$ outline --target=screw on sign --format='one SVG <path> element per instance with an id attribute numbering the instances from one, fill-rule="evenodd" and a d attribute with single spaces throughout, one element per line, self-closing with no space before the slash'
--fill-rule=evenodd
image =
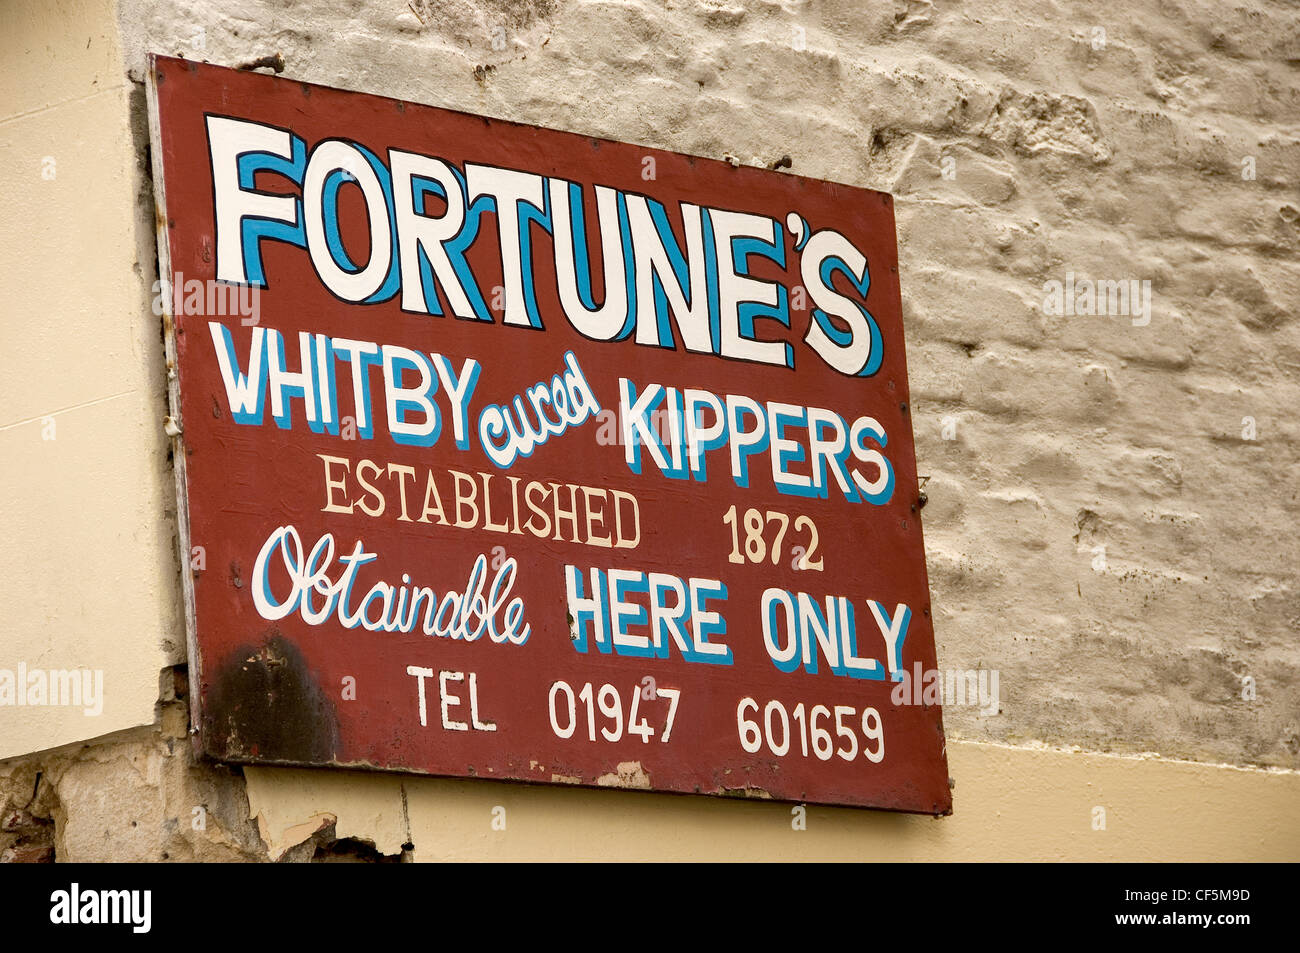
<path id="1" fill-rule="evenodd" d="M 149 91 L 164 276 L 256 290 L 256 322 L 164 297 L 185 546 L 198 539 L 218 571 L 187 573 L 195 717 L 204 751 L 225 761 L 372 767 L 442 775 L 769 797 L 801 804 L 842 804 L 941 814 L 951 806 L 939 707 L 891 704 L 891 686 L 914 666 L 935 669 L 901 321 L 893 206 L 887 195 L 846 186 L 156 56 Z"/>

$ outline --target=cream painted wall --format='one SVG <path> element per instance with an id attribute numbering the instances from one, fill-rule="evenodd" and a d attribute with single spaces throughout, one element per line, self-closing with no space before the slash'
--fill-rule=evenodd
<path id="1" fill-rule="evenodd" d="M 130 133 L 127 83 L 113 11 L 104 2 L 6 2 L 0 34 L 0 354 L 5 357 L 0 393 L 0 670 L 95 670 L 103 672 L 102 713 L 88 716 L 83 707 L 0 705 L 0 758 L 31 752 L 154 722 L 160 670 L 184 644 L 179 621 L 171 478 L 161 421 L 165 410 L 159 325 L 149 312 L 148 285 L 154 261 L 138 241 L 139 174 L 142 158 Z"/>
<path id="2" fill-rule="evenodd" d="M 552 860 L 751 861 L 792 860 L 879 861 L 1300 861 L 1300 827 L 1294 820 L 1300 800 L 1300 775 L 1143 758 L 961 742 L 949 745 L 950 770 L 956 781 L 954 815 L 941 819 L 852 809 L 809 807 L 799 831 L 790 804 L 619 791 L 598 791 L 317 771 L 246 769 L 250 807 L 274 858 L 334 819 L 337 835 L 373 842 L 382 853 L 399 854 L 403 843 L 413 843 L 412 859 L 418 862 Z M 504 819 L 504 831 L 492 826 L 495 819 Z"/>

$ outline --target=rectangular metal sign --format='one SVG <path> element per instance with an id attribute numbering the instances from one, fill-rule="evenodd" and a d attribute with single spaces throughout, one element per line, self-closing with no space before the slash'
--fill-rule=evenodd
<path id="1" fill-rule="evenodd" d="M 951 804 L 940 709 L 906 690 L 911 673 L 936 669 L 903 344 L 893 208 L 888 194 L 158 56 L 151 61 L 150 100 L 161 261 L 156 303 L 167 334 L 195 720 L 204 752 L 223 761 L 378 768 L 450 776 L 653 789 L 945 813 Z"/>

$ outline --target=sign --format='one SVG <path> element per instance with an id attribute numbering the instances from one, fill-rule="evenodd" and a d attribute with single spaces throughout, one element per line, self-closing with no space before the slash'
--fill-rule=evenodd
<path id="1" fill-rule="evenodd" d="M 162 273 L 156 300 L 167 330 L 194 707 L 202 751 L 224 761 L 379 768 L 439 775 L 705 793 L 947 814 L 951 804 L 939 706 L 896 691 L 908 672 L 936 669 L 904 358 L 893 207 L 884 193 L 156 56 L 149 76 Z"/>

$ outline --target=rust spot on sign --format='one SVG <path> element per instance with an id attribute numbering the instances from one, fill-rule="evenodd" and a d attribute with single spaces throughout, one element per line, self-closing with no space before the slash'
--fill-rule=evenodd
<path id="1" fill-rule="evenodd" d="M 298 649 L 273 628 L 260 646 L 248 646 L 232 655 L 229 661 L 215 671 L 203 707 L 208 753 L 220 759 L 240 761 L 252 759 L 298 763 L 328 761 L 336 756 L 339 728 L 334 704 L 312 675 Z"/>

